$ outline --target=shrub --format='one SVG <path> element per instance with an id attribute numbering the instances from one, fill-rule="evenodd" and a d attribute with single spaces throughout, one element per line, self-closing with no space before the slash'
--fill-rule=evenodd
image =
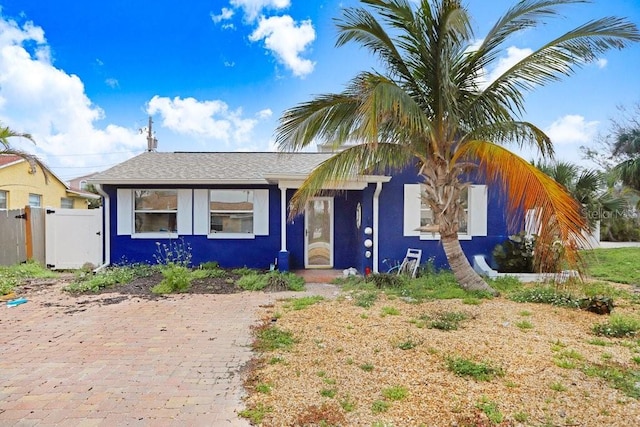
<path id="1" fill-rule="evenodd" d="M 178 292 L 185 292 L 188 290 L 192 280 L 191 272 L 187 267 L 176 264 L 168 265 L 162 268 L 161 272 L 163 276 L 163 280 L 159 284 L 154 286 L 151 290 L 153 293 L 160 294 L 164 294 Z"/>
<path id="2" fill-rule="evenodd" d="M 477 363 L 461 357 L 448 357 L 446 360 L 447 368 L 452 372 L 461 377 L 471 377 L 480 381 L 488 381 L 497 376 L 503 376 L 504 372 L 502 368 L 496 367 L 488 363 Z"/>
<path id="3" fill-rule="evenodd" d="M 89 292 L 98 292 L 105 288 L 128 283 L 139 277 L 145 277 L 151 275 L 154 270 L 149 264 L 132 264 L 131 265 L 113 266 L 103 269 L 96 273 L 88 272 L 83 272 L 76 277 L 74 281 L 63 289 L 66 291 L 74 293 Z"/>
<path id="4" fill-rule="evenodd" d="M 498 270 L 502 272 L 516 272 L 529 273 L 534 272 L 534 255 L 535 237 L 529 236 L 523 231 L 516 235 L 509 236 L 508 240 L 496 246 L 493 251 L 493 257 L 498 265 Z"/>
<path id="5" fill-rule="evenodd" d="M 366 282 L 374 284 L 378 289 L 391 288 L 400 288 L 404 286 L 408 283 L 408 278 L 403 275 L 392 274 L 386 273 L 375 273 L 370 275 L 366 277 Z"/>
<path id="6" fill-rule="evenodd" d="M 597 324 L 592 327 L 593 333 L 600 336 L 615 337 L 634 337 L 640 329 L 640 319 L 629 316 L 617 314 L 612 314 L 608 322 Z"/>
<path id="7" fill-rule="evenodd" d="M 536 287 L 515 292 L 510 297 L 511 300 L 518 302 L 544 303 L 556 306 L 578 308 L 580 305 L 580 300 L 569 293 L 558 291 L 549 287 Z"/>
<path id="8" fill-rule="evenodd" d="M 192 255 L 190 245 L 184 241 L 181 237 L 178 241 L 169 241 L 169 243 L 164 243 L 156 242 L 156 253 L 154 257 L 157 263 L 161 265 L 178 265 L 184 267 L 190 267 Z"/>

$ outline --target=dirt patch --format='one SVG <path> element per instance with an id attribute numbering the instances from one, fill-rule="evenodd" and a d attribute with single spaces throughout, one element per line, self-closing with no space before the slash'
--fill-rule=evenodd
<path id="1" fill-rule="evenodd" d="M 483 300 L 480 305 L 466 305 L 460 300 L 445 300 L 412 304 L 397 298 L 381 298 L 369 309 L 358 307 L 347 295 L 332 301 L 327 300 L 301 310 L 292 310 L 282 301 L 263 309 L 264 322 L 292 334 L 296 343 L 291 349 L 266 352 L 250 366 L 246 384 L 249 396 L 245 402 L 248 408 L 266 408 L 262 426 L 308 425 L 391 426 L 540 426 L 621 426 L 640 425 L 640 401 L 617 388 L 613 372 L 638 371 L 640 344 L 638 340 L 596 337 L 591 332 L 592 325 L 609 319 L 584 311 L 541 304 L 518 303 L 502 298 Z M 447 364 L 456 357 L 496 367 L 501 373 L 485 381 L 454 373 Z M 444 313 L 463 313 L 465 318 L 457 330 L 441 330 L 428 325 Z M 615 308 L 617 312 L 639 316 L 639 307 L 634 303 Z"/>

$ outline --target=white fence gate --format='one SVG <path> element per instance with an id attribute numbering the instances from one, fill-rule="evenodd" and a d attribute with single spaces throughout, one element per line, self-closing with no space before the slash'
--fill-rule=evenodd
<path id="1" fill-rule="evenodd" d="M 46 266 L 52 269 L 77 269 L 88 263 L 98 266 L 102 263 L 103 240 L 102 231 L 102 209 L 50 209 L 46 209 L 46 218 L 45 222 L 46 236 L 45 242 Z"/>

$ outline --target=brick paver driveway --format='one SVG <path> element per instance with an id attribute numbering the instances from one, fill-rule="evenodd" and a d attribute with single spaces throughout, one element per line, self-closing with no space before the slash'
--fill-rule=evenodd
<path id="1" fill-rule="evenodd" d="M 259 323 L 259 306 L 292 294 L 247 293 L 228 295 L 179 295 L 153 300 L 115 294 L 107 294 L 76 298 L 64 295 L 57 284 L 27 292 L 28 303 L 12 308 L 0 305 L 0 425 L 75 426 L 166 425 L 199 426 L 247 426 L 247 422 L 237 416 L 243 394 L 241 369 L 251 358 L 251 325 Z"/>

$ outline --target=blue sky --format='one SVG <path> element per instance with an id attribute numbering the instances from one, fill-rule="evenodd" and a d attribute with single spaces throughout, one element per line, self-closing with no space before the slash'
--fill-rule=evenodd
<path id="1" fill-rule="evenodd" d="M 339 92 L 359 70 L 380 68 L 374 59 L 354 45 L 335 49 L 336 31 L 333 19 L 340 16 L 340 8 L 357 5 L 357 0 L 192 0 L 181 2 L 166 0 L 93 0 L 0 0 L 0 122 L 16 130 L 32 133 L 39 144 L 35 147 L 13 140 L 14 144 L 40 155 L 58 176 L 65 180 L 107 168 L 145 150 L 146 138 L 139 131 L 152 115 L 159 151 L 273 151 L 273 133 L 283 111 L 320 93 Z M 580 145 L 590 144 L 600 134 L 607 134 L 618 105 L 631 106 L 640 100 L 640 44 L 622 51 L 611 51 L 570 78 L 528 94 L 525 118 L 547 131 L 555 143 L 559 159 L 581 162 Z M 544 28 L 524 33 L 505 46 L 503 64 L 508 64 L 528 49 L 534 49 L 550 38 L 591 19 L 611 15 L 626 17 L 635 23 L 640 23 L 640 0 L 595 0 L 592 4 L 563 7 L 564 19 L 554 19 Z M 476 35 L 480 39 L 489 27 L 515 0 L 466 0 L 475 19 Z M 497 70 L 487 70 L 489 77 Z"/>

